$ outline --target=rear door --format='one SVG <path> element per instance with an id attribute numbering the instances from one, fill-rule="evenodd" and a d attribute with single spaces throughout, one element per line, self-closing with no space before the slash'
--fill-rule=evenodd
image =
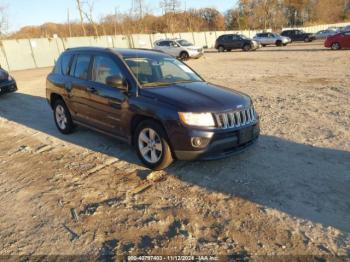
<path id="1" fill-rule="evenodd" d="M 70 73 L 71 79 L 70 84 L 69 99 L 72 105 L 73 114 L 77 120 L 85 123 L 92 124 L 91 114 L 90 99 L 90 91 L 93 86 L 90 80 L 91 63 L 92 59 L 91 55 L 85 54 L 76 54 L 73 61 L 72 67 Z"/>
<path id="2" fill-rule="evenodd" d="M 91 117 L 96 127 L 116 135 L 122 136 L 122 131 L 121 118 L 123 117 L 122 112 L 122 106 L 127 100 L 127 95 L 122 91 L 116 88 L 107 85 L 106 80 L 109 76 L 117 76 L 125 78 L 125 74 L 121 71 L 122 65 L 116 58 L 107 54 L 97 54 L 93 57 L 91 79 L 94 85 L 94 89 L 90 93 L 90 107 Z"/>
<path id="3" fill-rule="evenodd" d="M 170 48 L 170 42 L 172 41 L 165 40 L 163 41 L 161 41 L 156 44 L 157 46 L 156 48 L 159 50 L 163 51 L 163 52 L 168 54 L 171 55 L 172 55 Z"/>
<path id="4" fill-rule="evenodd" d="M 269 44 L 268 38 L 268 34 L 267 33 L 263 33 L 261 34 L 262 44 Z"/>
<path id="5" fill-rule="evenodd" d="M 275 44 L 276 40 L 276 36 L 275 35 L 271 33 L 267 33 L 267 40 L 268 44 Z"/>
<path id="6" fill-rule="evenodd" d="M 224 49 L 233 49 L 232 35 L 224 35 L 222 39 L 224 47 L 226 48 Z"/>

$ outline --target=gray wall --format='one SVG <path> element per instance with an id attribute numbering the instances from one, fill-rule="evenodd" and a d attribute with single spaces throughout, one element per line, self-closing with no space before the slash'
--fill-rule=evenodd
<path id="1" fill-rule="evenodd" d="M 110 48 L 152 48 L 154 42 L 159 39 L 172 38 L 176 37 L 185 39 L 199 46 L 206 46 L 209 48 L 213 48 L 217 37 L 223 34 L 230 33 L 238 33 L 246 35 L 248 37 L 253 37 L 258 31 L 247 31 L 224 31 L 202 32 L 167 33 L 149 34 L 118 35 L 114 36 L 88 37 L 58 38 L 54 38 L 48 39 L 44 38 L 32 39 L 6 40 L 2 41 L 0 56 L 0 62 L 2 67 L 10 71 L 53 66 L 59 55 L 63 51 L 68 48 L 82 46 L 96 46 Z M 338 24 L 321 25 L 301 28 L 308 32 L 316 32 L 327 28 L 330 26 L 343 26 L 347 24 L 342 23 Z"/>

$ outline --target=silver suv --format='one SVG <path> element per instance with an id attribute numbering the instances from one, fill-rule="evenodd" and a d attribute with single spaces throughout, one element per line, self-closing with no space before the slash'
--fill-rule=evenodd
<path id="1" fill-rule="evenodd" d="M 154 43 L 154 49 L 159 50 L 163 52 L 186 61 L 189 58 L 197 58 L 203 55 L 204 53 L 203 47 L 200 47 L 196 46 L 184 39 L 167 39 L 163 40 L 159 40 Z"/>
<path id="2" fill-rule="evenodd" d="M 291 39 L 289 37 L 285 37 L 280 35 L 276 33 L 258 33 L 253 39 L 258 42 L 263 46 L 270 45 L 283 46 L 281 45 L 285 46 L 290 43 L 291 43 Z"/>

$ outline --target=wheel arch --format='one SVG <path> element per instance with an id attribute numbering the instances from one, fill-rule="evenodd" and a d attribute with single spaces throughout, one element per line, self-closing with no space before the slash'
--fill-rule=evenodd
<path id="1" fill-rule="evenodd" d="M 170 142 L 169 139 L 166 128 L 165 129 L 164 123 L 160 120 L 154 117 L 138 114 L 137 114 L 133 116 L 130 122 L 130 127 L 129 125 L 130 130 L 131 144 L 134 145 L 134 138 L 136 129 L 139 124 L 144 121 L 149 120 L 153 121 L 159 124 L 163 129 L 166 135 L 169 142 Z"/>
<path id="2" fill-rule="evenodd" d="M 53 110 L 54 105 L 57 100 L 63 100 L 61 101 L 65 102 L 63 98 L 60 94 L 55 93 L 51 93 L 50 96 L 50 105 Z"/>

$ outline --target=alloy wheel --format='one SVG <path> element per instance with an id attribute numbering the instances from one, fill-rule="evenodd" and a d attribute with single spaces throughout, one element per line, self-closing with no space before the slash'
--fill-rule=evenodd
<path id="1" fill-rule="evenodd" d="M 160 137 L 157 133 L 156 131 L 151 128 L 145 128 L 139 133 L 138 142 L 138 146 L 142 157 L 148 162 L 153 164 L 158 162 L 161 158 L 163 153 L 163 148 Z"/>
<path id="2" fill-rule="evenodd" d="M 66 129 L 68 121 L 67 118 L 65 110 L 63 106 L 61 105 L 57 105 L 55 111 L 56 121 L 59 128 L 63 130 Z"/>

